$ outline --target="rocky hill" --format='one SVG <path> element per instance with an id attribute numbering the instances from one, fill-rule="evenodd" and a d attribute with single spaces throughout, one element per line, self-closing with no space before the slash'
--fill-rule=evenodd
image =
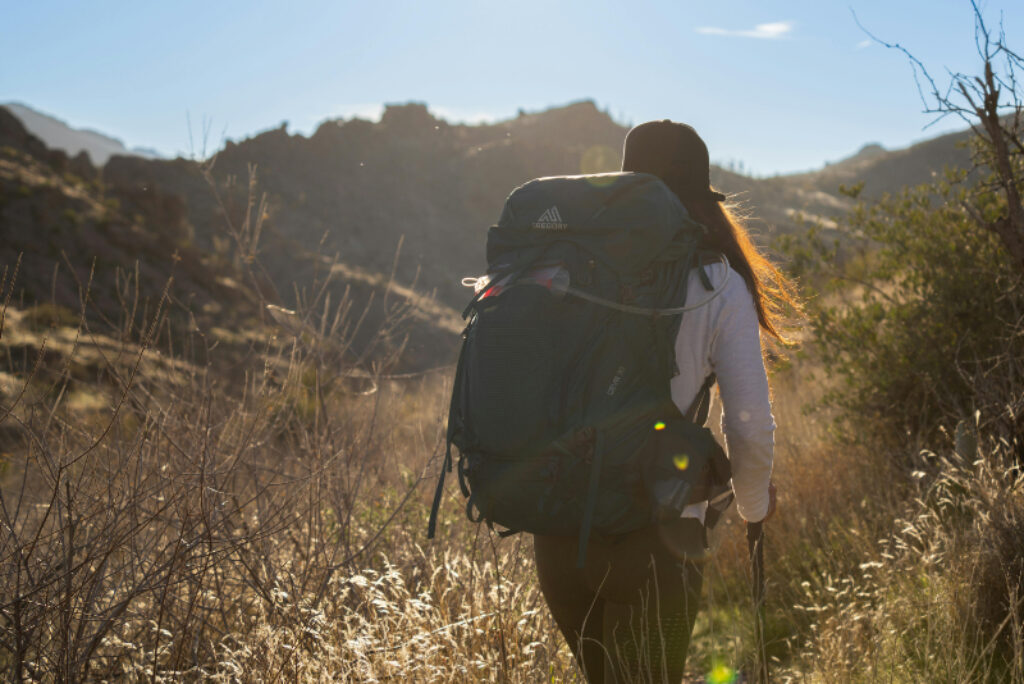
<path id="1" fill-rule="evenodd" d="M 2 119 L 4 146 L 0 231 L 5 265 L 22 251 L 26 292 L 47 293 L 54 261 L 64 254 L 99 256 L 101 264 L 124 267 L 138 261 L 154 290 L 169 271 L 169 256 L 177 253 L 178 269 L 191 274 L 192 298 L 215 304 L 241 295 L 226 292 L 222 283 L 245 280 L 244 290 L 262 293 L 264 300 L 290 307 L 310 301 L 317 283 L 330 279 L 328 290 L 336 303 L 344 295 L 361 305 L 372 301 L 368 327 L 381 326 L 398 308 L 419 327 L 407 352 L 414 365 L 436 361 L 460 328 L 456 313 L 468 297 L 460 278 L 483 272 L 486 228 L 496 220 L 509 190 L 537 176 L 617 170 L 626 129 L 588 100 L 491 124 L 455 126 L 433 116 L 422 103 L 387 106 L 379 123 L 358 119 L 325 121 L 311 136 L 293 135 L 284 126 L 226 146 L 207 162 L 114 156 L 98 171 L 83 153 L 71 159 L 28 134 L 9 113 Z M 872 145 L 817 172 L 754 179 L 714 167 L 712 182 L 742 204 L 759 236 L 800 229 L 801 218 L 818 219 L 826 225 L 852 204 L 837 188 L 863 181 L 867 197 L 926 181 L 945 166 L 967 164 L 966 134 L 952 134 L 893 152 Z M 76 302 L 71 291 L 57 298 Z"/>
<path id="2" fill-rule="evenodd" d="M 84 152 L 71 159 L 60 150 L 50 150 L 6 110 L 0 107 L 0 265 L 11 277 L 17 267 L 14 303 L 22 307 L 43 304 L 73 313 L 80 311 L 84 300 L 91 315 L 113 322 L 121 320 L 125 296 L 156 304 L 170 280 L 169 297 L 201 314 L 226 309 L 250 315 L 255 314 L 253 292 L 232 284 L 234 272 L 213 260 L 210 255 L 187 244 L 184 200 L 178 195 L 151 193 L 141 197 L 128 189 L 106 188 Z"/>
<path id="3" fill-rule="evenodd" d="M 388 106 L 379 124 L 357 119 L 324 122 L 312 136 L 290 135 L 284 127 L 223 148 L 212 163 L 212 175 L 232 202 L 243 203 L 251 168 L 255 169 L 259 191 L 267 196 L 269 212 L 262 260 L 280 290 L 288 292 L 296 275 L 308 272 L 311 253 L 338 254 L 342 262 L 370 273 L 390 273 L 400 243 L 397 271 L 398 281 L 435 292 L 445 302 L 456 306 L 465 296 L 459 279 L 484 269 L 484 230 L 497 219 L 505 196 L 515 186 L 539 175 L 611 170 L 617 166 L 624 129 L 588 102 L 491 125 L 473 126 L 451 125 L 432 116 L 423 104 Z M 222 219 L 197 166 L 181 160 L 167 162 L 114 157 L 103 170 L 104 181 L 114 186 L 152 187 L 187 198 L 188 214 L 198 244 L 209 249 Z"/>
<path id="4" fill-rule="evenodd" d="M 279 321 L 268 315 L 265 305 L 286 303 L 265 271 L 233 242 L 228 222 L 236 219 L 235 210 L 246 213 L 247 185 L 239 190 L 227 181 L 221 189 L 220 200 L 198 164 L 177 159 L 162 166 L 178 182 L 173 193 L 129 177 L 108 181 L 83 152 L 72 158 L 60 150 L 50 149 L 4 108 L 0 110 L 0 296 L 11 294 L 10 305 L 45 327 L 76 326 L 83 310 L 94 333 L 113 334 L 143 322 L 165 296 L 170 333 L 213 331 L 209 342 L 242 341 L 272 334 Z M 342 264 L 269 230 L 267 261 L 278 265 L 283 290 L 290 304 L 342 306 L 349 312 L 348 356 L 369 363 L 404 348 L 399 370 L 431 365 L 451 345 L 459 329 L 457 315 L 419 292 L 359 266 Z M 201 217 L 201 241 L 189 215 Z M 117 157 L 125 167 L 134 157 Z M 332 280 L 314 294 L 311 287 Z M 303 295 L 300 303 L 290 296 L 297 291 Z"/>
<path id="5" fill-rule="evenodd" d="M 260 191 L 267 195 L 268 215 L 262 259 L 272 280 L 286 293 L 298 275 L 300 281 L 310 275 L 312 253 L 335 254 L 347 265 L 370 274 L 390 273 L 400 243 L 396 274 L 399 281 L 436 294 L 440 300 L 456 308 L 466 296 L 458 280 L 483 270 L 485 229 L 497 219 L 505 196 L 513 187 L 537 176 L 617 170 L 626 129 L 588 100 L 491 124 L 454 126 L 432 116 L 424 104 L 389 105 L 378 123 L 358 119 L 325 121 L 310 137 L 289 134 L 285 126 L 224 147 L 212 163 L 212 176 L 236 205 L 243 203 L 252 168 Z M 713 183 L 736 198 L 753 217 L 753 228 L 761 234 L 798 229 L 800 216 L 829 221 L 852 203 L 838 192 L 839 185 L 865 181 L 865 197 L 925 181 L 947 164 L 966 164 L 967 151 L 957 146 L 966 134 L 953 134 L 894 152 L 873 146 L 817 172 L 757 179 L 713 168 Z M 115 157 L 103 168 L 104 181 L 116 187 L 148 187 L 184 197 L 197 244 L 210 250 L 224 208 L 215 206 L 197 165 L 182 160 L 162 161 Z"/>

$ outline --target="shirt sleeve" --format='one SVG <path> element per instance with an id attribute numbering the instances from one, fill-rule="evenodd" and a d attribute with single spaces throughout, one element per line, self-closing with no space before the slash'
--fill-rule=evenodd
<path id="1" fill-rule="evenodd" d="M 722 428 L 730 461 L 738 512 L 746 521 L 760 521 L 768 512 L 768 487 L 772 471 L 775 423 L 772 413 L 770 393 L 760 342 L 760 328 L 753 300 L 742 277 L 732 277 L 723 298 L 725 304 L 720 312 L 711 346 L 711 365 L 717 376 L 723 409 Z"/>

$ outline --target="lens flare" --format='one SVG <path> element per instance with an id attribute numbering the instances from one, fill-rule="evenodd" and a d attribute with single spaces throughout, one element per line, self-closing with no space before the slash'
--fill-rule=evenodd
<path id="1" fill-rule="evenodd" d="M 673 462 L 675 466 L 678 470 L 682 471 L 687 469 L 689 465 L 689 458 L 687 454 L 680 454 L 673 457 Z"/>
<path id="2" fill-rule="evenodd" d="M 587 181 L 589 184 L 595 187 L 606 187 L 612 185 L 615 181 L 615 176 L 610 174 L 602 174 L 600 175 L 596 175 L 588 176 Z"/>
<path id="3" fill-rule="evenodd" d="M 660 431 L 665 429 L 666 425 L 663 421 L 659 421 L 655 423 L 654 428 L 656 431 Z"/>
<path id="4" fill-rule="evenodd" d="M 733 669 L 723 664 L 718 664 L 708 673 L 706 680 L 708 684 L 735 684 L 737 677 L 737 672 Z"/>

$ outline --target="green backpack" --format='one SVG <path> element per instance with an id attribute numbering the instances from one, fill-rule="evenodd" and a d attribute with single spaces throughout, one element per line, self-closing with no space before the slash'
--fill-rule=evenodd
<path id="1" fill-rule="evenodd" d="M 512 191 L 498 223 L 489 230 L 487 242 L 488 274 L 477 283 L 477 292 L 462 316 L 467 319 L 449 410 L 446 453 L 430 516 L 427 537 L 433 537 L 446 473 L 453 469 L 452 444 L 459 450 L 458 477 L 470 520 L 504 527 L 503 535 L 520 531 L 548 535 L 579 535 L 579 564 L 583 564 L 589 535 L 614 536 L 677 516 L 684 506 L 728 492 L 729 463 L 710 431 L 704 425 L 713 375 L 685 417 L 672 402 L 669 381 L 676 373 L 674 343 L 684 310 L 688 273 L 709 257 L 699 249 L 705 228 L 691 219 L 675 194 L 654 175 L 634 173 L 539 178 Z M 708 301 L 715 293 L 701 268 Z"/>

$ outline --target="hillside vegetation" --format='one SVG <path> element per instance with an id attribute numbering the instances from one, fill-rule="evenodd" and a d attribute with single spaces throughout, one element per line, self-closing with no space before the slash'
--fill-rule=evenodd
<path id="1" fill-rule="evenodd" d="M 227 142 L 209 169 L 228 199 L 245 200 L 251 169 L 256 168 L 269 215 L 264 228 L 262 263 L 290 306 L 291 283 L 307 281 L 312 253 L 337 254 L 343 263 L 374 273 L 390 274 L 396 246 L 404 243 L 396 274 L 405 285 L 414 281 L 426 292 L 435 291 L 446 305 L 460 309 L 464 294 L 458 283 L 461 276 L 477 274 L 484 266 L 483 231 L 496 221 L 504 198 L 513 187 L 538 176 L 616 170 L 620 165 L 622 141 L 627 129 L 588 100 L 491 124 L 456 125 L 433 116 L 423 104 L 388 105 L 378 123 L 359 119 L 324 121 L 310 137 L 288 133 L 287 124 L 239 142 Z M 865 197 L 878 198 L 885 192 L 925 182 L 948 166 L 965 167 L 969 162 L 965 132 L 926 141 L 904 150 L 888 151 L 873 145 L 815 172 L 768 178 L 751 178 L 714 166 L 713 183 L 749 208 L 759 233 L 787 233 L 801 229 L 801 217 L 834 219 L 853 205 L 837 188 L 863 181 Z M 223 235 L 222 210 L 213 198 L 201 163 L 184 160 L 155 160 L 115 155 L 100 170 L 106 186 L 136 193 L 154 192 L 178 197 L 184 204 L 191 240 L 201 249 L 214 250 L 216 237 Z M 60 137 L 46 141 L 50 147 L 62 147 Z"/>
<path id="2" fill-rule="evenodd" d="M 483 234 L 511 187 L 536 175 L 616 168 L 624 129 L 587 102 L 485 126 L 449 126 L 419 105 L 391 106 L 380 122 L 328 121 L 309 139 L 279 129 L 227 147 L 211 160 L 152 161 L 114 156 L 102 169 L 48 148 L 0 108 L 0 642 L 0 668 L 11 681 L 581 681 L 540 596 L 526 535 L 505 539 L 464 519 L 457 489 L 447 490 L 436 542 L 424 539 L 431 486 L 440 464 L 462 293 L 456 279 L 482 270 Z M 873 148 L 815 174 L 756 180 L 715 168 L 715 181 L 775 225 L 758 239 L 777 238 L 812 297 L 805 348 L 774 368 L 780 511 L 768 528 L 768 651 L 777 681 L 1024 681 L 1024 498 L 1020 478 L 1022 381 L 1021 276 L 971 211 L 994 217 L 1006 208 L 990 184 L 963 173 L 932 177 L 941 166 L 967 160 L 953 135 L 896 154 Z M 734 681 L 756 661 L 747 559 L 740 520 L 732 513 L 716 531 L 706 591 L 689 661 L 693 681 Z"/>

